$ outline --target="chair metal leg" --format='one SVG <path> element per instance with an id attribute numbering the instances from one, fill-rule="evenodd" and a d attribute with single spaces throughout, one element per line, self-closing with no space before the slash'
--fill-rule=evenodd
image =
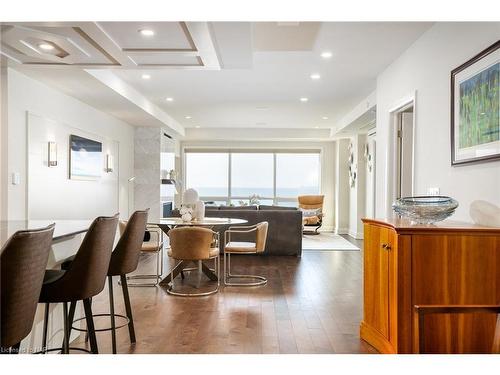
<path id="1" fill-rule="evenodd" d="M 128 290 L 127 279 L 126 275 L 120 275 L 123 294 L 125 307 L 126 309 L 126 314 L 129 320 L 128 329 L 129 327 L 129 334 L 131 343 L 135 343 L 136 341 L 135 330 L 133 319 L 132 311 L 131 307 L 129 294 Z"/>
<path id="2" fill-rule="evenodd" d="M 109 299 L 110 307 L 111 332 L 112 340 L 112 353 L 115 354 L 117 353 L 116 348 L 116 328 L 115 321 L 114 302 L 112 276 L 108 276 Z"/>
<path id="3" fill-rule="evenodd" d="M 49 303 L 45 303 L 44 320 L 43 327 L 42 346 L 42 350 L 43 354 L 47 354 L 47 343 L 48 325 L 49 309 L 50 305 Z"/>
<path id="4" fill-rule="evenodd" d="M 259 286 L 267 284 L 267 280 L 265 277 L 256 275 L 241 275 L 231 274 L 231 262 L 230 257 L 231 253 L 227 253 L 227 274 L 226 271 L 226 251 L 224 254 L 224 284 L 227 286 Z M 243 279 L 257 280 L 257 281 L 245 283 L 242 282 L 238 283 L 227 281 L 232 278 Z"/>
<path id="5" fill-rule="evenodd" d="M 92 309 L 90 299 L 84 299 L 83 302 L 85 313 L 86 320 L 87 324 L 87 330 L 89 338 L 92 353 L 94 354 L 98 354 L 98 348 L 96 336 L 94 322 L 93 323 Z"/>
<path id="6" fill-rule="evenodd" d="M 69 330 L 68 315 L 68 309 L 67 302 L 63 302 L 63 316 L 64 314 L 63 321 L 63 333 L 64 337 L 63 339 L 62 354 L 69 354 L 69 338 L 68 334 Z"/>

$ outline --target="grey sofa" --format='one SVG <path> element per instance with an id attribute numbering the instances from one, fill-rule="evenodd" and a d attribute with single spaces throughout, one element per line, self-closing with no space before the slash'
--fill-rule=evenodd
<path id="1" fill-rule="evenodd" d="M 302 246 L 302 213 L 298 209 L 273 206 L 253 206 L 239 207 L 224 206 L 220 207 L 206 207 L 205 217 L 224 217 L 246 219 L 248 223 L 242 225 L 253 225 L 266 220 L 269 224 L 266 246 L 263 255 L 276 255 L 301 256 Z M 250 240 L 250 238 L 240 235 L 243 236 L 232 240 Z M 223 242 L 223 235 L 225 228 L 220 228 L 221 241 Z M 174 216 L 179 216 L 178 210 L 174 210 Z"/>

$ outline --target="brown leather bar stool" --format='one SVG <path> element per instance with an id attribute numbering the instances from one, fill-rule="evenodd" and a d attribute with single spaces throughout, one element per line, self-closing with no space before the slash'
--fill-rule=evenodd
<path id="1" fill-rule="evenodd" d="M 0 253 L 1 273 L 1 292 L 0 351 L 4 354 L 15 354 L 19 352 L 20 343 L 31 331 L 47 264 L 55 225 L 52 224 L 43 229 L 20 231 L 14 233 L 2 248 Z"/>
<path id="2" fill-rule="evenodd" d="M 133 213 L 128 222 L 120 221 L 119 225 L 123 227 L 121 236 L 112 254 L 107 274 L 109 293 L 110 313 L 94 314 L 93 317 L 100 316 L 110 316 L 111 328 L 96 329 L 97 332 L 110 330 L 112 335 L 112 346 L 113 354 L 116 354 L 116 329 L 128 325 L 130 339 L 131 343 L 136 343 L 135 331 L 126 275 L 136 270 L 145 233 L 149 209 L 142 211 L 137 211 Z M 120 276 L 121 284 L 126 312 L 126 316 L 114 313 L 114 302 L 113 285 L 112 280 L 113 276 Z M 127 323 L 116 328 L 116 316 L 125 319 Z M 62 264 L 62 269 L 70 267 L 72 259 Z M 74 313 L 76 302 L 72 302 L 70 309 Z M 73 328 L 80 331 L 84 330 Z M 71 316 L 71 324 L 73 317 Z"/>
<path id="3" fill-rule="evenodd" d="M 195 227 L 180 227 L 170 230 L 168 234 L 170 239 L 170 248 L 167 254 L 172 258 L 179 261 L 192 261 L 194 262 L 214 259 L 215 265 L 215 269 L 217 276 L 217 283 L 216 288 L 206 292 L 183 292 L 176 290 L 173 278 L 167 290 L 168 294 L 179 296 L 204 296 L 214 294 L 219 290 L 220 282 L 219 234 L 207 228 Z"/>
<path id="4" fill-rule="evenodd" d="M 110 261 L 113 244 L 117 228 L 118 214 L 112 217 L 99 217 L 94 220 L 84 238 L 81 245 L 70 266 L 67 270 L 47 270 L 39 299 L 39 303 L 45 303 L 45 313 L 43 333 L 43 348 L 46 353 L 47 333 L 49 303 L 63 303 L 64 321 L 64 337 L 62 351 L 63 355 L 69 353 L 69 345 L 70 323 L 73 319 L 76 301 L 83 300 L 92 353 L 98 354 L 98 349 L 93 320 L 90 299 L 98 294 L 103 290 Z M 75 302 L 68 315 L 68 302 Z M 76 347 L 75 349 L 87 351 Z"/>

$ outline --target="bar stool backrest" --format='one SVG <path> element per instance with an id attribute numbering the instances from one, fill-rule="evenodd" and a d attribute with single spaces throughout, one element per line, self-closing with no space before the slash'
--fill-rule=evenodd
<path id="1" fill-rule="evenodd" d="M 268 227 L 268 222 L 261 222 L 256 225 L 256 250 L 258 253 L 263 252 L 265 251 L 265 247 L 267 239 Z"/>
<path id="2" fill-rule="evenodd" d="M 59 296 L 64 296 L 61 302 L 82 300 L 90 298 L 100 293 L 104 287 L 111 256 L 118 220 L 118 214 L 112 217 L 99 217 L 94 220 L 85 236 L 79 249 L 74 259 L 63 277 L 56 282 L 60 285 L 47 293 L 58 294 L 48 298 L 56 302 Z"/>
<path id="3" fill-rule="evenodd" d="M 199 227 L 181 227 L 170 230 L 168 234 L 170 239 L 171 254 L 172 258 L 179 260 L 205 260 L 210 258 L 210 251 L 214 238 L 214 233 L 211 229 Z"/>
<path id="4" fill-rule="evenodd" d="M 135 271 L 137 267 L 146 227 L 149 209 L 146 210 L 134 212 L 128 221 L 114 250 L 112 253 L 108 273 L 109 276 L 118 275 L 123 275 Z M 120 222 L 120 226 L 122 226 L 122 222 Z"/>
<path id="5" fill-rule="evenodd" d="M 2 247 L 0 256 L 1 270 L 1 324 L 0 328 L 1 338 L 0 347 L 7 348 L 17 344 L 30 333 L 34 318 L 48 260 L 55 225 L 52 224 L 45 228 L 36 230 L 20 231 L 13 234 L 6 244 Z"/>

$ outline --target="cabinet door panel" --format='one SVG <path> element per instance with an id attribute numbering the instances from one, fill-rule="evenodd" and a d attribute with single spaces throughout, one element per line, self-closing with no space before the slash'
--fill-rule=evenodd
<path id="1" fill-rule="evenodd" d="M 389 339 L 389 251 L 384 250 L 383 244 L 388 244 L 390 229 L 372 225 L 365 225 L 364 268 L 364 304 L 364 322 L 379 332 L 386 338 Z"/>

